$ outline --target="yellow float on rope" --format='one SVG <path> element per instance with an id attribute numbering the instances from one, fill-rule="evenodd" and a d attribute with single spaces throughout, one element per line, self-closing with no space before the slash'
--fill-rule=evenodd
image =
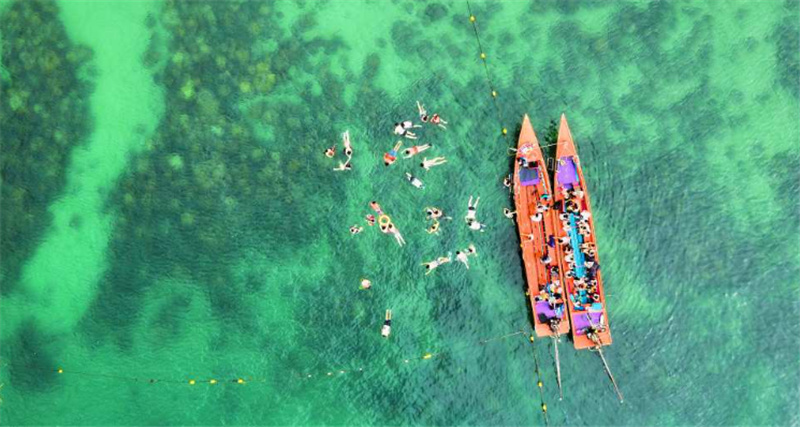
<path id="1" fill-rule="evenodd" d="M 506 128 L 502 128 L 502 134 L 505 135 L 507 134 L 507 130 Z"/>
<path id="2" fill-rule="evenodd" d="M 237 381 L 238 384 L 243 384 L 245 383 L 244 379 L 240 378 Z"/>
<path id="3" fill-rule="evenodd" d="M 391 224 L 391 219 L 388 215 L 384 214 L 383 214 L 379 216 L 378 221 L 379 225 L 382 227 L 388 227 L 389 224 Z"/>
<path id="4" fill-rule="evenodd" d="M 192 379 L 187 382 L 191 385 L 195 385 L 196 383 L 197 382 L 193 379 Z"/>
<path id="5" fill-rule="evenodd" d="M 487 56 L 486 55 L 486 54 L 482 52 L 480 55 L 480 58 L 485 60 Z"/>
<path id="6" fill-rule="evenodd" d="M 63 369 L 59 367 L 57 370 L 57 371 L 59 374 L 63 374 L 64 370 Z"/>
<path id="7" fill-rule="evenodd" d="M 473 24 L 476 20 L 475 16 L 473 15 L 472 14 L 469 18 L 470 22 L 473 22 Z"/>
<path id="8" fill-rule="evenodd" d="M 542 407 L 542 411 L 546 413 L 547 411 L 547 405 L 543 403 L 541 407 Z"/>
<path id="9" fill-rule="evenodd" d="M 493 90 L 491 93 L 492 95 L 492 97 L 496 98 L 497 96 L 497 92 Z"/>
<path id="10" fill-rule="evenodd" d="M 430 359 L 434 356 L 430 353 L 426 353 L 423 357 L 423 359 Z"/>
<path id="11" fill-rule="evenodd" d="M 216 379 L 212 379 L 208 382 L 211 384 L 217 384 L 217 380 Z"/>

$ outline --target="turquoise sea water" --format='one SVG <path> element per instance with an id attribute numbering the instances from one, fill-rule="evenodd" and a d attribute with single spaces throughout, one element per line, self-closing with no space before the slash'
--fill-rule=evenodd
<path id="1" fill-rule="evenodd" d="M 497 97 L 494 105 L 465 2 L 358 1 L 348 2 L 54 2 L 0 1 L 0 171 L 2 175 L 0 207 L 0 425 L 542 425 L 534 353 L 538 355 L 550 425 L 762 426 L 800 425 L 800 339 L 796 333 L 800 276 L 800 144 L 800 5 L 797 1 L 619 2 L 544 1 L 470 2 Z M 558 402 L 551 343 L 516 336 L 479 345 L 480 341 L 530 327 L 515 226 L 501 215 L 512 203 L 501 184 L 524 112 L 529 114 L 542 141 L 549 123 L 566 112 L 591 191 L 614 342 L 604 352 L 626 399 L 619 405 L 596 353 L 574 351 L 566 338 L 559 345 L 565 400 Z M 449 163 L 425 173 L 412 159 L 384 167 L 380 158 L 394 143 L 393 122 L 416 117 L 417 99 L 449 121 L 448 130 L 420 129 L 420 142 L 434 144 L 425 155 L 447 157 Z M 363 221 L 370 200 L 379 201 L 409 243 L 402 248 Z M 472 244 L 478 248 L 470 269 L 448 264 L 426 277 L 420 264 Z M 355 153 L 351 172 L 332 172 L 338 162 L 321 154 L 349 128 Z M 423 208 L 437 205 L 454 218 L 438 236 L 427 235 Z M 486 233 L 472 233 L 461 220 L 470 195 L 481 196 L 478 217 L 488 225 Z M 379 334 L 385 308 L 394 312 L 393 335 L 386 341 Z M 410 186 L 402 176 L 409 170 L 426 182 L 424 191 Z M 358 290 L 361 277 L 372 279 L 373 289 Z M 366 227 L 358 236 L 347 231 L 354 223 Z"/>

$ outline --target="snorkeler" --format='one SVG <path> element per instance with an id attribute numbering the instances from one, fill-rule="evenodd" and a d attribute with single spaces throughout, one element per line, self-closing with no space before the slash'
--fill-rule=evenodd
<path id="1" fill-rule="evenodd" d="M 476 218 L 476 212 L 477 206 L 479 202 L 480 197 L 477 197 L 474 204 L 473 203 L 473 196 L 470 196 L 470 198 L 468 202 L 468 211 L 466 216 L 465 217 L 465 221 L 467 222 L 474 221 Z"/>
<path id="2" fill-rule="evenodd" d="M 418 128 L 422 126 L 418 125 L 415 125 L 410 121 L 404 121 L 401 123 L 395 123 L 394 133 L 398 135 L 403 136 L 409 139 L 417 139 L 417 136 L 412 132 L 408 129 L 414 128 Z"/>
<path id="3" fill-rule="evenodd" d="M 468 248 L 464 251 L 456 251 L 456 257 L 457 261 L 463 263 L 468 270 L 469 268 L 468 257 L 473 255 L 477 255 L 476 249 L 474 245 L 470 244 Z"/>
<path id="4" fill-rule="evenodd" d="M 431 146 L 430 144 L 423 144 L 425 145 L 413 146 L 404 150 L 404 158 L 407 159 L 428 149 L 432 147 Z"/>
<path id="5" fill-rule="evenodd" d="M 424 189 L 424 185 L 422 181 L 418 178 L 414 176 L 409 173 L 406 173 L 406 179 L 415 187 L 420 189 Z"/>
<path id="6" fill-rule="evenodd" d="M 385 320 L 381 330 L 381 334 L 384 338 L 388 338 L 391 332 L 391 323 L 392 313 L 391 309 L 387 309 L 385 315 Z"/>
<path id="7" fill-rule="evenodd" d="M 439 115 L 435 113 L 431 116 L 428 116 L 427 112 L 423 105 L 417 100 L 417 104 L 420 120 L 424 123 L 428 122 L 430 119 L 430 123 L 438 126 L 442 128 L 442 129 L 446 129 L 447 122 L 442 119 Z"/>
<path id="8" fill-rule="evenodd" d="M 426 218 L 428 219 L 432 219 L 436 220 L 439 219 L 443 219 L 452 220 L 452 218 L 448 216 L 444 216 L 444 214 L 442 210 L 436 207 L 426 207 Z"/>
<path id="9" fill-rule="evenodd" d="M 397 154 L 398 151 L 401 147 L 403 142 L 402 141 L 398 141 L 392 150 L 391 150 L 387 153 L 384 154 L 383 158 L 385 166 L 388 166 L 392 164 L 396 161 L 398 153 Z"/>
<path id="10" fill-rule="evenodd" d="M 446 158 L 442 156 L 428 160 L 427 158 L 423 158 L 423 162 L 419 165 L 427 171 L 431 170 L 429 169 L 435 166 L 441 165 L 447 162 Z"/>

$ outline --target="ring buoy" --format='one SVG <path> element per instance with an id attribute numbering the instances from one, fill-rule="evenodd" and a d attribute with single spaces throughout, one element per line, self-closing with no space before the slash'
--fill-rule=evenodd
<path id="1" fill-rule="evenodd" d="M 388 227 L 389 224 L 391 224 L 391 220 L 389 216 L 385 214 L 383 214 L 379 216 L 378 221 L 380 226 L 383 227 Z"/>

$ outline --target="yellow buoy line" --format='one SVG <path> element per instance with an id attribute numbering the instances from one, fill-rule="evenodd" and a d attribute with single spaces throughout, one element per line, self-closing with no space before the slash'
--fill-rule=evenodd
<path id="1" fill-rule="evenodd" d="M 202 385 L 234 385 L 261 384 L 274 381 L 279 378 L 255 377 L 250 376 L 226 377 L 187 375 L 182 378 L 169 378 L 141 375 L 137 376 L 118 373 L 96 372 L 62 366 L 51 368 L 45 368 L 26 365 L 21 365 L 5 362 L 4 365 L 22 369 L 73 376 L 148 384 L 178 384 L 191 386 Z M 294 372 L 292 376 L 304 381 L 316 379 L 322 380 L 342 377 L 348 374 L 361 374 L 376 368 L 384 372 L 388 369 L 412 366 L 420 362 L 431 360 L 446 353 L 453 354 L 467 349 L 485 345 L 486 343 L 501 341 L 520 335 L 525 336 L 528 332 L 521 330 L 512 333 L 495 336 L 476 342 L 470 342 L 458 344 L 438 352 L 429 352 L 414 356 L 388 360 L 374 361 L 364 364 L 350 363 L 348 367 L 339 367 L 335 369 L 318 369 Z"/>
<path id="2" fill-rule="evenodd" d="M 497 100 L 498 93 L 494 84 L 487 61 L 487 55 L 484 50 L 480 38 L 477 26 L 477 19 L 472 12 L 471 6 L 468 0 L 466 0 L 467 7 L 469 14 L 469 20 L 473 28 L 479 52 L 480 52 L 479 56 L 482 62 L 485 71 L 487 84 L 489 88 L 490 94 L 497 113 L 499 123 L 501 127 L 501 133 L 505 138 L 508 143 L 508 129 L 503 124 L 504 120 L 502 110 Z"/>

